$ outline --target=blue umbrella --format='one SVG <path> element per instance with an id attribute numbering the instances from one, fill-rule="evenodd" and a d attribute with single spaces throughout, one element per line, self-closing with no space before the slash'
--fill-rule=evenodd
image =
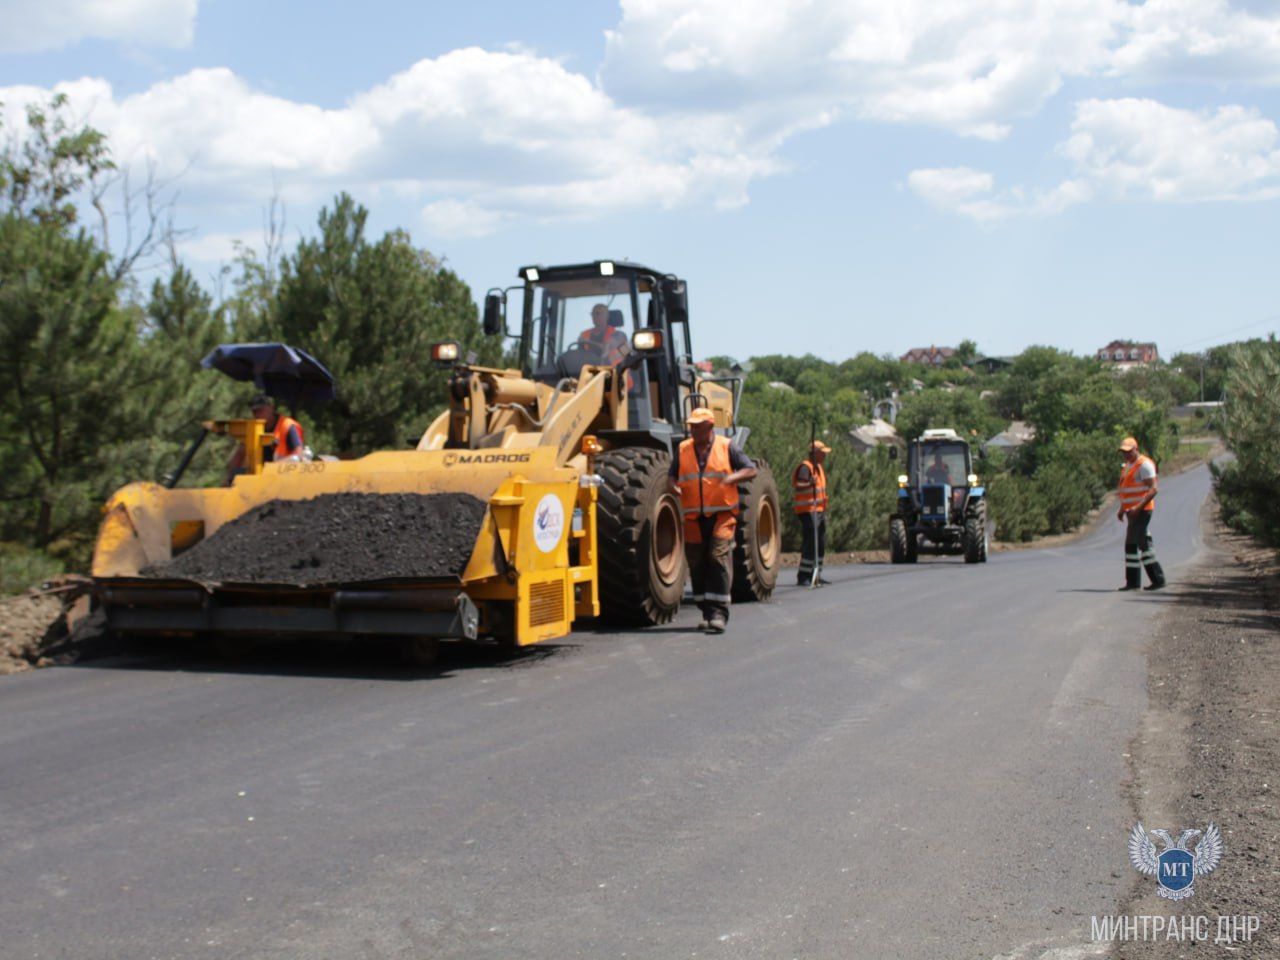
<path id="1" fill-rule="evenodd" d="M 275 399 L 287 403 L 291 408 L 328 402 L 335 398 L 335 378 L 321 363 L 303 350 L 280 343 L 222 344 L 201 361 L 202 368 L 217 370 L 239 381 L 253 382 L 260 390 Z"/>

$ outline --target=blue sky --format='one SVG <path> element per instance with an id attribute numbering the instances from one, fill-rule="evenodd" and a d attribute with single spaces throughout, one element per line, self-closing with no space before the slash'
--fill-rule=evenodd
<path id="1" fill-rule="evenodd" d="M 110 133 L 121 160 L 179 175 L 178 225 L 194 229 L 183 250 L 200 274 L 211 276 L 235 239 L 258 242 L 263 206 L 277 188 L 286 203 L 290 238 L 310 229 L 319 205 L 343 188 L 367 205 L 377 230 L 401 226 L 460 273 L 475 291 L 512 282 L 518 264 L 632 258 L 689 279 L 697 353 L 813 352 L 832 359 L 975 339 L 986 353 L 1005 354 L 1042 342 L 1086 353 L 1116 337 L 1155 340 L 1165 354 L 1280 328 L 1275 259 L 1280 178 L 1280 6 L 1205 0 L 1002 0 L 998 3 L 737 0 L 434 4 L 373 1 L 318 13 L 316 4 L 230 0 L 132 0 L 109 9 L 86 0 L 0 0 L 0 96 L 10 128 L 20 106 L 62 88 L 80 114 Z"/>

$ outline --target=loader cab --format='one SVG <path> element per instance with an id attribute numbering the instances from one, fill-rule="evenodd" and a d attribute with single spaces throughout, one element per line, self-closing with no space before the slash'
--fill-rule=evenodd
<path id="1" fill-rule="evenodd" d="M 682 399 L 693 389 L 694 377 L 684 281 L 637 264 L 608 260 L 557 267 L 532 266 L 521 268 L 523 307 L 517 351 L 522 372 L 538 381 L 553 386 L 578 376 L 583 366 L 616 364 L 631 353 L 631 337 L 638 329 L 662 330 L 663 348 L 630 367 L 627 388 L 628 432 L 647 434 L 667 445 L 682 423 Z M 592 312 L 607 311 L 607 333 L 600 333 Z"/>

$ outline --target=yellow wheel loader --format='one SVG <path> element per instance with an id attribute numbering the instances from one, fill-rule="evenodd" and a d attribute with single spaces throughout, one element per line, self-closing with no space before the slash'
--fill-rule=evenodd
<path id="1" fill-rule="evenodd" d="M 107 503 L 91 570 L 110 628 L 124 634 L 245 636 L 278 635 L 399 637 L 418 660 L 432 656 L 436 641 L 486 639 L 517 646 L 565 636 L 576 618 L 602 615 L 612 622 L 639 625 L 667 623 L 680 605 L 686 577 L 679 501 L 668 488 L 668 468 L 693 406 L 710 406 L 720 431 L 741 445 L 750 431 L 736 420 L 740 380 L 702 376 L 692 361 L 686 282 L 674 276 L 618 260 L 520 269 L 520 284 L 485 295 L 484 333 L 514 339 L 517 368 L 497 369 L 469 363 L 453 341 L 433 345 L 434 374 L 448 377 L 448 405 L 411 450 L 376 452 L 355 460 L 263 461 L 272 441 L 257 419 L 206 423 L 209 432 L 230 434 L 244 444 L 246 472 L 224 489 L 189 489 L 139 482 L 122 488 Z M 326 583 L 293 576 L 243 580 L 173 574 L 206 545 L 288 500 L 301 513 L 337 494 L 394 495 L 471 495 L 484 503 L 466 563 L 443 573 L 357 576 Z M 767 464 L 759 462 L 759 475 L 744 487 L 735 558 L 735 601 L 767 599 L 778 573 L 780 528 L 776 485 Z M 429 560 L 433 547 L 427 532 L 412 548 Z"/>

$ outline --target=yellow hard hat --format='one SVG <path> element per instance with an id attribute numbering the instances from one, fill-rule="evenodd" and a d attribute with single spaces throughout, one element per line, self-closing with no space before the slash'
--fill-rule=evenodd
<path id="1" fill-rule="evenodd" d="M 686 418 L 686 423 L 690 425 L 698 423 L 714 423 L 715 416 L 712 410 L 705 407 L 699 407 L 692 410 Z"/>

